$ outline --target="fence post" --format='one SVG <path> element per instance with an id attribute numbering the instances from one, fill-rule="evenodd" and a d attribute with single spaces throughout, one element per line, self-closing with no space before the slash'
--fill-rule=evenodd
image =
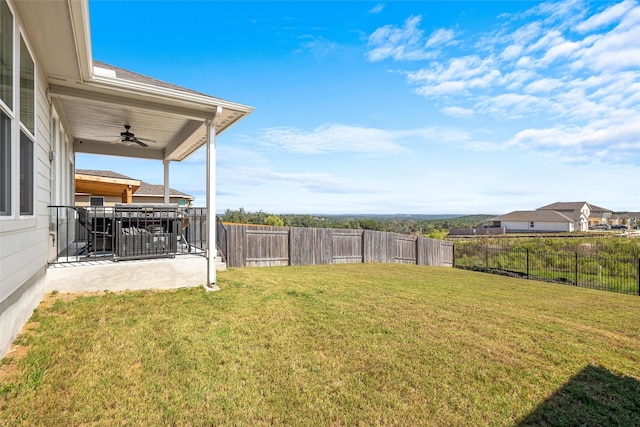
<path id="1" fill-rule="evenodd" d="M 287 233 L 288 243 L 288 265 L 291 266 L 292 266 L 292 228 L 293 227 L 289 226 L 288 235 Z"/>
<path id="2" fill-rule="evenodd" d="M 455 268 L 456 266 L 456 259 L 455 254 L 456 256 L 455 248 L 455 244 L 456 243 L 452 242 L 451 250 L 452 252 L 452 267 Z M 640 291 L 640 285 L 639 287 L 639 293 Z M 640 268 L 639 271 L 640 273 Z M 640 277 L 640 274 L 639 275 Z"/>
<path id="3" fill-rule="evenodd" d="M 528 279 L 530 275 L 529 260 L 529 250 L 527 247 L 526 252 L 526 276 Z"/>
<path id="4" fill-rule="evenodd" d="M 489 244 L 485 245 L 485 269 L 489 270 L 488 269 L 488 245 Z"/>
<path id="5" fill-rule="evenodd" d="M 638 260 L 638 272 L 637 276 L 638 282 L 638 296 L 640 296 L 640 257 Z"/>
<path id="6" fill-rule="evenodd" d="M 579 257 L 578 252 L 575 252 L 575 286 L 578 286 L 578 265 Z"/>

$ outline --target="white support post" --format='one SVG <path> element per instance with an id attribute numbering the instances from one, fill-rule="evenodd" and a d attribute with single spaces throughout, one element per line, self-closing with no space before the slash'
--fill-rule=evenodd
<path id="1" fill-rule="evenodd" d="M 164 166 L 164 204 L 167 205 L 171 202 L 170 194 L 169 191 L 170 191 L 169 186 L 169 164 L 170 160 L 163 160 L 162 163 Z"/>
<path id="2" fill-rule="evenodd" d="M 211 290 L 219 290 L 216 284 L 216 259 L 217 255 L 216 234 L 217 223 L 216 222 L 216 148 L 215 144 L 216 132 L 215 125 L 213 121 L 207 121 L 206 160 L 206 205 L 207 261 L 207 284 L 204 289 Z M 222 108 L 218 106 L 216 116 L 221 113 Z"/>
<path id="3" fill-rule="evenodd" d="M 169 171 L 170 160 L 163 160 L 164 172 L 164 199 L 163 203 L 165 204 L 169 204 L 170 202 Z"/>

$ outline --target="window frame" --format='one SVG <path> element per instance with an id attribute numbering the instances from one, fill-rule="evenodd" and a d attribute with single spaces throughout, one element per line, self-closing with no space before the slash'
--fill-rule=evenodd
<path id="1" fill-rule="evenodd" d="M 4 108 L 0 108 L 0 184 L 3 188 L 0 189 L 0 197 L 4 200 L 0 200 L 0 218 L 12 217 L 13 209 L 13 190 L 12 192 L 13 158 L 12 125 L 13 121 L 12 117 L 5 112 Z M 1 124 L 6 119 L 6 127 Z M 5 131 L 8 136 L 5 140 L 4 136 Z"/>
<path id="2" fill-rule="evenodd" d="M 8 209 L 4 209 L 0 214 L 0 232 L 34 226 L 38 212 L 37 197 L 37 162 L 38 152 L 36 135 L 38 131 L 38 66 L 27 38 L 23 31 L 21 22 L 9 3 L 5 0 L 0 0 L 3 8 L 7 8 L 11 14 L 12 28 L 12 41 L 11 108 L 0 98 L 0 111 L 6 115 L 10 122 L 8 128 L 10 133 L 8 148 L 10 154 L 7 162 L 8 172 L 0 171 L 4 184 L 10 193 L 7 197 Z M 22 84 L 29 81 L 28 77 L 32 71 L 32 81 L 27 86 L 32 93 L 25 98 Z M 29 157 L 25 163 L 21 156 L 25 151 L 23 146 L 27 140 L 32 144 L 25 152 Z M 25 54 L 28 58 L 27 69 L 30 73 L 24 74 L 22 68 Z M 31 112 L 25 112 L 22 105 L 23 99 L 27 99 Z M 23 123 L 22 116 L 32 119 L 32 123 Z M 21 174 L 26 170 L 29 175 L 26 179 Z M 23 191 L 28 192 L 28 199 L 24 198 Z M 21 220 L 12 225 L 14 220 Z M 4 179 L 5 174 L 8 179 Z"/>
<path id="3" fill-rule="evenodd" d="M 0 219 L 11 219 L 15 218 L 15 205 L 14 201 L 15 193 L 14 188 L 15 176 L 16 154 L 14 138 L 15 132 L 15 88 L 16 80 L 15 71 L 17 58 L 15 38 L 18 32 L 15 14 L 10 5 L 4 0 L 0 0 L 2 9 L 9 12 L 11 24 L 10 29 L 6 32 L 11 38 L 10 68 L 11 72 L 10 76 L 9 105 L 0 95 L 0 110 L 7 119 L 6 131 L 8 135 L 8 140 L 0 148 L 5 151 L 7 155 L 4 160 L 4 164 L 0 164 L 0 168 L 6 167 L 8 170 L 0 170 L 0 177 L 3 181 L 3 193 L 0 197 L 5 198 L 4 203 L 6 207 L 0 211 Z M 0 134 L 0 139 L 4 136 Z"/>
<path id="4" fill-rule="evenodd" d="M 19 104 L 20 111 L 18 115 L 20 118 L 19 123 L 20 131 L 18 137 L 18 143 L 20 156 L 18 174 L 19 208 L 20 218 L 36 216 L 36 140 L 35 135 L 37 131 L 36 126 L 37 121 L 36 117 L 37 113 L 37 91 L 36 64 L 26 39 L 20 30 L 19 39 L 19 49 L 20 49 L 18 69 L 19 69 L 18 77 L 19 81 L 17 97 L 20 97 Z M 28 55 L 32 68 L 32 84 L 31 103 L 32 111 L 28 112 L 24 111 L 23 106 L 23 100 L 27 99 L 23 94 L 23 54 Z M 29 157 L 28 162 L 24 163 L 22 158 L 23 152 L 23 143 L 31 144 L 30 149 L 28 152 Z M 32 123 L 25 123 L 22 116 L 23 114 L 28 117 L 31 114 Z M 23 166 L 26 166 L 29 177 L 23 179 Z M 28 198 L 23 198 L 23 191 L 28 192 Z M 23 210 L 23 201 L 27 203 L 26 209 Z M 31 130 L 28 125 L 33 125 Z M 27 187 L 23 189 L 23 183 Z"/>

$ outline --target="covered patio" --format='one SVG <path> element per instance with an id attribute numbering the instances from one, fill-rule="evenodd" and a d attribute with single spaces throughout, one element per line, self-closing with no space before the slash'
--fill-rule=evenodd
<path id="1" fill-rule="evenodd" d="M 164 206 L 131 205 L 131 194 L 139 183 L 117 180 L 107 183 L 114 192 L 122 196 L 122 205 L 112 209 L 93 207 L 87 208 L 52 206 L 52 232 L 57 234 L 58 242 L 67 242 L 71 245 L 63 248 L 55 255 L 69 261 L 69 255 L 83 243 L 93 252 L 95 261 L 100 253 L 116 255 L 113 260 L 160 258 L 173 258 L 176 254 L 186 252 L 205 256 L 206 287 L 214 287 L 217 255 L 215 221 L 215 188 L 216 136 L 249 114 L 253 108 L 215 98 L 99 62 L 94 62 L 92 79 L 81 84 L 61 82 L 50 87 L 52 103 L 62 126 L 72 139 L 74 153 L 85 153 L 158 160 L 164 164 Z M 169 204 L 170 162 L 182 161 L 203 145 L 206 146 L 206 207 L 190 214 Z M 136 243 L 144 238 L 151 242 L 151 251 L 122 254 L 124 243 L 133 239 L 126 230 L 132 230 L 134 217 L 136 230 L 144 230 L 147 234 L 136 238 Z M 92 222 L 83 240 L 76 225 L 71 220 L 64 222 L 63 218 L 77 219 L 83 226 L 88 227 L 81 218 L 88 213 Z M 189 222 L 198 230 L 192 232 L 199 242 L 188 243 L 182 227 Z M 158 231 L 151 231 L 149 224 L 150 218 L 163 227 Z M 108 235 L 109 241 L 98 247 L 99 234 Z M 61 233 L 60 226 L 63 222 L 66 229 Z M 181 247 L 177 247 L 177 240 L 182 240 Z M 145 227 L 138 226 L 144 218 Z M 90 259 L 77 257 L 77 261 Z M 160 251 L 159 240 L 163 243 Z"/>
<path id="2" fill-rule="evenodd" d="M 94 60 L 92 56 L 87 2 L 17 2 L 16 6 L 24 20 L 25 27 L 32 28 L 32 44 L 47 74 L 46 96 L 50 103 L 52 148 L 48 158 L 53 162 L 71 146 L 71 154 L 84 153 L 156 160 L 163 163 L 164 203 L 160 209 L 169 207 L 170 169 L 171 162 L 181 162 L 201 147 L 206 146 L 206 207 L 199 212 L 202 229 L 199 234 L 202 244 L 196 250 L 207 262 L 201 267 L 206 274 L 205 286 L 215 287 L 216 255 L 215 199 L 216 189 L 216 137 L 254 111 L 252 107 L 224 100 Z M 57 263 L 58 257 L 68 254 L 68 248 L 57 249 L 60 242 L 78 243 L 75 229 L 79 211 L 69 203 L 56 203 L 56 195 L 51 196 L 49 232 L 50 236 L 49 263 Z M 65 171 L 52 170 L 52 188 L 62 185 L 60 192 L 73 195 L 76 191 L 73 181 L 59 175 Z M 125 207 L 137 182 L 112 182 L 113 191 L 121 195 Z M 60 153 L 56 152 L 57 139 Z"/>

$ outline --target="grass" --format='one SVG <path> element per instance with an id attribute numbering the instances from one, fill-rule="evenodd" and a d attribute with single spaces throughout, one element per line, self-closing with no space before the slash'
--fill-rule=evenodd
<path id="1" fill-rule="evenodd" d="M 29 329 L 17 339 L 17 345 L 26 349 L 24 357 L 6 358 L 0 366 L 12 374 L 0 376 L 0 424 L 14 425 L 529 425 L 640 425 L 640 298 L 461 270 L 403 265 L 352 264 L 344 265 L 229 270 L 218 275 L 221 292 L 207 293 L 199 289 L 158 292 L 107 293 L 70 299 L 66 294 L 50 295 L 33 316 Z"/>

